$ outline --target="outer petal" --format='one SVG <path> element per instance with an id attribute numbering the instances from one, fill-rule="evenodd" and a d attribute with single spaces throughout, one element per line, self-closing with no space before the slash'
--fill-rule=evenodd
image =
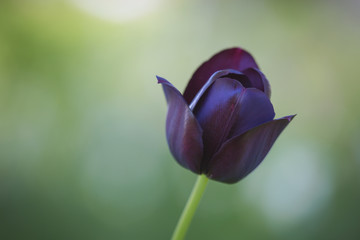
<path id="1" fill-rule="evenodd" d="M 258 69 L 256 68 L 250 68 L 243 70 L 243 72 L 249 79 L 253 87 L 258 89 L 262 91 L 270 98 L 271 94 L 271 90 L 270 85 L 264 74 Z"/>
<path id="2" fill-rule="evenodd" d="M 240 48 L 230 48 L 222 51 L 218 53 L 205 62 L 196 70 L 188 84 L 184 92 L 184 97 L 189 104 L 197 93 L 207 81 L 213 73 L 219 70 L 228 69 L 232 69 L 236 70 L 241 71 L 247 68 L 258 68 L 258 67 L 253 57 L 246 51 Z"/>
<path id="3" fill-rule="evenodd" d="M 271 148 L 276 139 L 288 124 L 294 117 L 296 115 L 292 115 L 265 123 L 241 135 L 231 139 L 223 145 L 210 162 L 206 173 L 211 178 L 221 182 L 234 183 L 245 177 L 257 167 L 265 157 Z"/>
<path id="4" fill-rule="evenodd" d="M 244 88 L 240 82 L 236 80 L 228 78 L 221 78 L 216 80 L 199 101 L 194 110 L 194 113 L 204 131 L 203 137 L 204 145 L 204 155 L 202 163 L 202 169 L 206 169 L 207 163 L 227 139 L 241 134 L 248 130 L 265 122 L 271 121 L 274 117 L 274 111 L 271 102 L 263 92 L 254 88 Z"/>
<path id="5" fill-rule="evenodd" d="M 159 83 L 161 83 L 168 103 L 168 110 L 166 124 L 166 134 L 169 147 L 172 154 L 179 164 L 188 169 L 196 173 L 200 173 L 200 164 L 203 154 L 202 130 L 198 122 L 194 116 L 180 92 L 170 83 L 166 80 L 160 77 L 157 77 Z"/>

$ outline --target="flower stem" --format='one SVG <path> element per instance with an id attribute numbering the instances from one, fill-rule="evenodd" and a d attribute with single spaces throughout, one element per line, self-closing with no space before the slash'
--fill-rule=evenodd
<path id="1" fill-rule="evenodd" d="M 172 240 L 180 240 L 184 239 L 186 233 L 193 217 L 198 205 L 205 190 L 208 180 L 206 176 L 202 174 L 203 175 L 199 175 L 194 186 L 190 196 L 183 211 L 175 229 L 172 238 Z"/>

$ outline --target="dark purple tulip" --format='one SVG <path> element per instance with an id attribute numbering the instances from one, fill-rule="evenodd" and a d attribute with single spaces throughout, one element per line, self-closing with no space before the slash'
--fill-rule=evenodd
<path id="1" fill-rule="evenodd" d="M 170 151 L 179 164 L 197 174 L 206 174 L 209 178 L 226 183 L 234 183 L 243 178 L 255 169 L 265 157 L 280 134 L 295 115 L 274 119 L 275 114 L 270 99 L 270 85 L 264 75 L 259 69 L 253 57 L 247 52 L 240 48 L 231 48 L 220 52 L 201 65 L 194 73 L 183 95 L 169 82 L 158 76 L 158 83 L 162 84 L 168 104 L 168 110 L 166 124 L 166 133 Z"/>

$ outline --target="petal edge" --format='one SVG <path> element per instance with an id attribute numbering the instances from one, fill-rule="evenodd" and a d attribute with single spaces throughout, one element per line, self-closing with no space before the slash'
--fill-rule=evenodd
<path id="1" fill-rule="evenodd" d="M 234 48 L 226 49 L 221 51 L 214 55 L 208 60 L 203 63 L 197 69 L 192 76 L 184 92 L 184 97 L 186 101 L 190 104 L 190 103 L 197 93 L 207 81 L 213 73 L 219 70 L 227 69 L 231 69 L 241 71 L 247 68 L 258 68 L 258 67 L 254 59 L 250 53 L 241 48 L 236 47 Z"/>

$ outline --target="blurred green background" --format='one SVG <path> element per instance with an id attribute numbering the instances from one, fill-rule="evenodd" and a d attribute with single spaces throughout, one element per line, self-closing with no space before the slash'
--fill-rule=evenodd
<path id="1" fill-rule="evenodd" d="M 278 117 L 295 113 L 299 114 L 278 140 L 262 165 L 245 179 L 232 186 L 211 181 L 187 235 L 189 239 L 360 239 L 360 233 L 360 93 L 360 29 L 360 1 L 209 1 L 121 0 L 117 1 L 85 0 L 52 1 L 38 0 L 1 0 L 0 5 L 0 239 L 169 239 L 197 176 L 177 165 L 170 155 L 165 138 L 166 103 L 161 87 L 156 84 L 155 74 L 166 78 L 182 90 L 198 65 L 218 51 L 228 47 L 241 46 L 251 52 L 272 84 L 272 100 Z"/>

